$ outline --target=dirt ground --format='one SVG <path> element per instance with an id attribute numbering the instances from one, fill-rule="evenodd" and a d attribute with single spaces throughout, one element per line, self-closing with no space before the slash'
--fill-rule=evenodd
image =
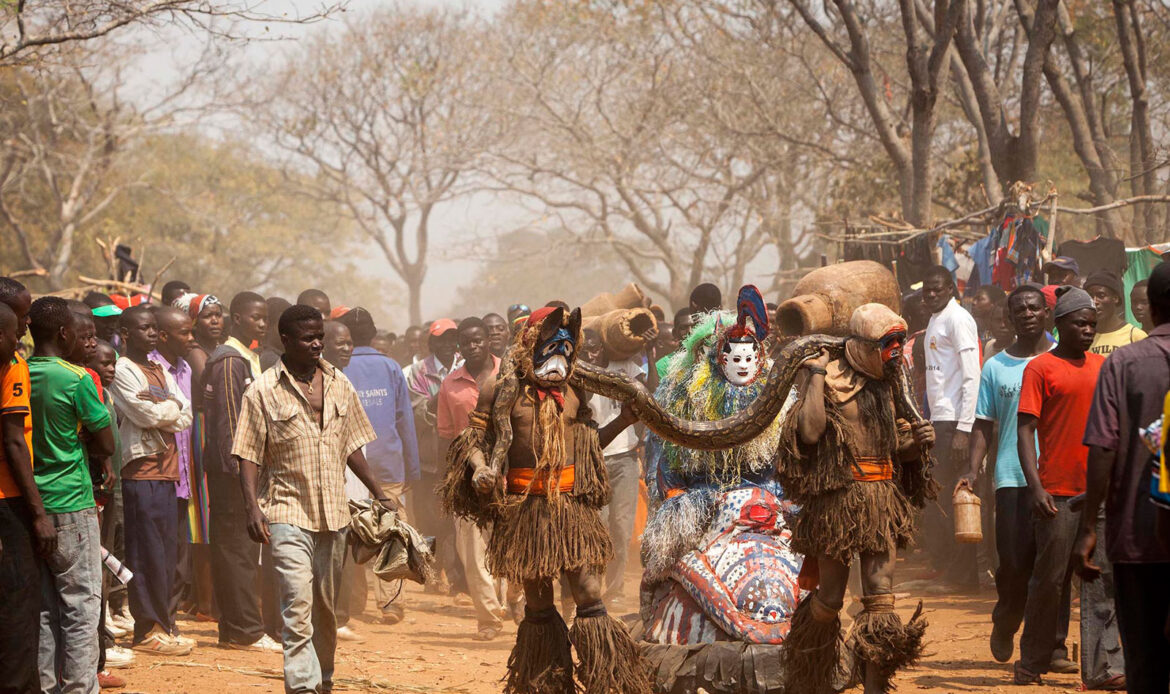
<path id="1" fill-rule="evenodd" d="M 390 627 L 373 622 L 374 605 L 351 625 L 367 639 L 363 643 L 339 643 L 335 684 L 337 689 L 391 692 L 458 692 L 468 694 L 499 693 L 507 657 L 515 636 L 515 626 L 509 622 L 499 639 L 486 643 L 474 641 L 475 621 L 471 606 L 457 606 L 451 598 L 427 594 L 413 584 L 408 586 L 400 599 L 407 610 L 406 621 Z M 929 621 L 927 655 L 919 666 L 902 673 L 897 681 L 900 692 L 1017 692 L 1010 679 L 1011 664 L 1000 665 L 991 658 L 987 643 L 994 591 L 965 596 L 931 595 L 928 582 L 914 579 L 922 574 L 919 567 L 899 562 L 899 612 L 907 619 L 921 598 Z M 232 692 L 236 694 L 281 694 L 281 654 L 231 651 L 218 648 L 215 623 L 180 620 L 181 631 L 199 642 L 192 654 L 184 659 L 137 654 L 133 666 L 116 671 L 129 682 L 125 691 L 152 694 L 205 694 L 209 692 Z M 1079 675 L 1046 675 L 1046 686 L 1029 688 L 1030 694 L 1076 691 Z M 1075 601 L 1069 647 L 1079 640 Z M 636 612 L 636 604 L 631 600 L 616 605 L 613 612 Z M 631 572 L 628 580 L 636 587 L 638 576 Z"/>

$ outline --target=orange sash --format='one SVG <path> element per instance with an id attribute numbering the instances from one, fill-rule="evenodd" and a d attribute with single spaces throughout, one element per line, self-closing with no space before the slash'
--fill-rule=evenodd
<path id="1" fill-rule="evenodd" d="M 853 473 L 853 480 L 861 482 L 871 482 L 891 480 L 893 476 L 893 463 L 887 458 L 859 457 L 855 462 Z"/>
<path id="2" fill-rule="evenodd" d="M 508 470 L 507 477 L 507 492 L 513 494 L 525 494 L 546 495 L 549 471 L 542 471 L 538 476 L 534 468 L 517 468 Z M 575 478 L 574 466 L 568 465 L 562 469 L 558 479 L 558 490 L 563 493 L 572 492 Z"/>

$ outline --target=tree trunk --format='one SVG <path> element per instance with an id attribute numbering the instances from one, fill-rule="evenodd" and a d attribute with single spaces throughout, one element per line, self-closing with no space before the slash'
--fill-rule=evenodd
<path id="1" fill-rule="evenodd" d="M 410 325 L 421 325 L 423 320 L 421 309 L 421 291 L 423 280 L 422 273 L 410 273 L 410 276 L 404 278 L 406 282 L 408 291 Z"/>
<path id="2" fill-rule="evenodd" d="M 1132 0 L 1114 0 L 1113 7 L 1121 53 L 1127 77 L 1132 104 L 1130 142 L 1130 170 L 1132 194 L 1136 196 L 1156 194 L 1155 152 L 1151 128 L 1147 87 L 1145 42 L 1137 9 Z M 1134 238 L 1150 243 L 1158 242 L 1159 211 L 1156 205 L 1147 204 L 1137 206 L 1134 212 Z"/>

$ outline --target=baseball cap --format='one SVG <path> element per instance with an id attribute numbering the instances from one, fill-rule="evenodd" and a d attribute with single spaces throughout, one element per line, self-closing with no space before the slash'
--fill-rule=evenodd
<path id="1" fill-rule="evenodd" d="M 453 320 L 446 318 L 442 318 L 433 322 L 429 330 L 429 335 L 437 337 L 449 331 L 453 331 L 457 330 L 457 325 Z"/>
<path id="2" fill-rule="evenodd" d="M 1051 267 L 1053 267 L 1073 272 L 1078 275 L 1080 274 L 1079 266 L 1076 260 L 1070 257 L 1064 256 L 1058 256 L 1045 263 L 1042 269 L 1046 271 Z"/>

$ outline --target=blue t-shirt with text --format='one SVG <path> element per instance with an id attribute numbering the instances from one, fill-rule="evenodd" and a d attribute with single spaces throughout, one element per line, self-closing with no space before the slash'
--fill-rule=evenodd
<path id="1" fill-rule="evenodd" d="M 1017 358 L 1010 355 L 1004 350 L 987 359 L 982 371 L 976 411 L 977 419 L 993 421 L 998 424 L 998 447 L 994 479 L 996 489 L 1026 487 L 1027 483 L 1022 468 L 1018 452 L 1017 420 L 1021 386 L 1025 367 L 1032 358 Z"/>

